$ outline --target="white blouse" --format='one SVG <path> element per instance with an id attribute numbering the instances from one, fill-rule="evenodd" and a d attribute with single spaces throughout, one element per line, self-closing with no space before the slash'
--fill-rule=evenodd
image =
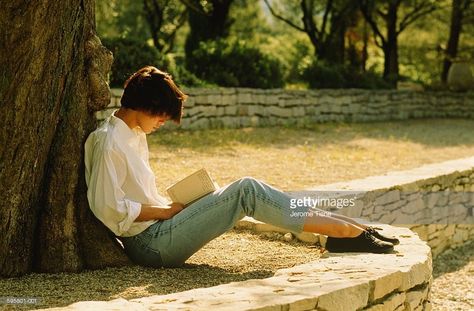
<path id="1" fill-rule="evenodd" d="M 116 236 L 133 236 L 143 231 L 158 220 L 135 222 L 141 210 L 141 203 L 164 206 L 170 203 L 158 193 L 155 182 L 155 176 L 149 164 L 148 147 L 145 134 L 140 128 L 130 129 L 124 121 L 114 116 L 115 112 L 107 119 L 93 132 L 88 137 L 85 144 L 85 176 L 88 189 L 87 195 L 90 208 L 96 217 L 110 229 Z"/>

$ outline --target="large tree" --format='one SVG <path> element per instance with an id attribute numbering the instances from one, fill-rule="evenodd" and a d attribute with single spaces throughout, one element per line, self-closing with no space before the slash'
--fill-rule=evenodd
<path id="1" fill-rule="evenodd" d="M 376 45 L 382 49 L 384 54 L 384 70 L 383 75 L 386 80 L 396 85 L 399 77 L 398 42 L 399 35 L 409 26 L 422 17 L 433 12 L 438 8 L 438 4 L 436 0 L 359 0 L 360 8 L 368 24 L 371 26 L 373 32 Z"/>
<path id="2" fill-rule="evenodd" d="M 83 159 L 83 142 L 95 125 L 94 112 L 106 106 L 110 99 L 110 93 L 105 79 L 112 61 L 111 54 L 102 45 L 95 33 L 94 0 L 64 0 L 60 1 L 40 0 L 27 1 L 15 0 L 0 0 L 0 117 L 2 121 L 0 135 L 0 190 L 2 194 L 0 207 L 0 276 L 16 276 L 32 271 L 77 271 L 81 269 L 130 264 L 120 247 L 104 226 L 95 219 L 87 206 Z"/>

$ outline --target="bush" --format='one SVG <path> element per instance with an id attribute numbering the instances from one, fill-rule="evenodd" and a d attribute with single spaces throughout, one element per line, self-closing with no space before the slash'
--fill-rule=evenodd
<path id="1" fill-rule="evenodd" d="M 386 89 L 391 88 L 391 85 L 378 74 L 371 70 L 364 72 L 348 66 L 336 65 L 331 65 L 321 61 L 316 62 L 312 62 L 300 69 L 303 80 L 307 82 L 310 88 L 320 89 L 323 88 L 350 88 L 373 89 Z"/>
<path id="2" fill-rule="evenodd" d="M 165 62 L 167 66 L 162 69 L 172 74 L 174 80 L 178 85 L 190 87 L 205 87 L 210 85 L 197 77 L 192 72 L 188 71 L 185 67 L 184 61 L 184 57 L 180 56 L 170 53 L 165 56 L 166 58 Z"/>
<path id="3" fill-rule="evenodd" d="M 284 85 L 282 67 L 279 61 L 271 56 L 267 55 L 257 48 L 248 46 L 247 44 L 237 41 L 232 44 L 224 40 L 201 42 L 199 48 L 193 52 L 191 58 L 187 60 L 187 67 L 199 78 L 221 86 L 232 87 L 273 88 L 281 87 Z"/>
<path id="4" fill-rule="evenodd" d="M 126 79 L 137 70 L 147 65 L 152 65 L 161 68 L 167 67 L 165 58 L 161 57 L 156 49 L 145 42 L 139 40 L 128 38 L 107 38 L 102 40 L 104 45 L 113 53 L 114 59 L 110 80 L 111 87 L 122 87 Z"/>

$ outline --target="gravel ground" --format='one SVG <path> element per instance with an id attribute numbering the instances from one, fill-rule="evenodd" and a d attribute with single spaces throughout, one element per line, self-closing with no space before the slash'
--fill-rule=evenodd
<path id="1" fill-rule="evenodd" d="M 319 248 L 293 240 L 288 242 L 283 240 L 283 235 L 276 233 L 268 233 L 258 234 L 248 231 L 233 230 L 212 241 L 190 258 L 184 268 L 174 269 L 157 269 L 137 267 L 107 269 L 98 271 L 88 271 L 78 274 L 71 273 L 51 274 L 31 274 L 25 277 L 0 280 L 0 297 L 32 297 L 41 299 L 41 303 L 28 305 L 0 305 L 0 310 L 24 310 L 51 307 L 64 306 L 78 301 L 89 300 L 109 300 L 121 297 L 128 299 L 160 294 L 165 294 L 202 287 L 208 287 L 246 279 L 271 277 L 279 269 L 301 264 L 318 259 L 323 255 Z M 474 241 L 460 248 L 446 252 L 433 261 L 432 305 L 434 310 L 474 310 L 474 245 Z"/>
<path id="2" fill-rule="evenodd" d="M 22 278 L 0 279 L 0 297 L 26 297 L 39 298 L 40 304 L 0 305 L 0 310 L 32 309 L 65 306 L 78 301 L 91 300 L 109 300 L 121 297 L 127 299 L 177 292 L 202 287 L 209 287 L 236 281 L 259 278 L 265 278 L 273 276 L 276 270 L 293 266 L 316 260 L 322 255 L 319 248 L 293 240 L 288 242 L 282 240 L 282 235 L 277 233 L 270 233 L 258 234 L 248 231 L 237 231 L 231 230 L 212 241 L 191 257 L 183 268 L 169 269 L 158 269 L 138 267 L 118 268 L 110 268 L 98 271 L 87 271 L 78 274 L 72 273 L 50 274 L 31 274 Z"/>

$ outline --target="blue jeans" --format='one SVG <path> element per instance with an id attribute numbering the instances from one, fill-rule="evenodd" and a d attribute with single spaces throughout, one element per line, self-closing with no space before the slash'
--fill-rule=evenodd
<path id="1" fill-rule="evenodd" d="M 170 219 L 157 222 L 139 234 L 131 237 L 120 237 L 127 255 L 134 263 L 145 266 L 158 267 L 177 267 L 183 265 L 185 261 L 206 244 L 213 239 L 233 228 L 237 221 L 241 219 L 246 215 L 263 222 L 283 228 L 296 233 L 302 232 L 305 221 L 305 217 L 294 217 L 289 215 L 296 210 L 290 208 L 290 196 L 262 182 L 249 177 L 245 177 L 234 182 L 195 202 L 187 207 Z"/>

